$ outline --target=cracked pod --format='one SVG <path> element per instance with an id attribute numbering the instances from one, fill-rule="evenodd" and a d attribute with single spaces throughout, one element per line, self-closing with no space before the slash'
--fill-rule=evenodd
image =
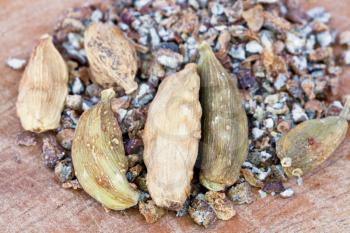
<path id="1" fill-rule="evenodd" d="M 114 92 L 111 88 L 102 92 L 102 100 L 100 103 L 83 113 L 79 120 L 74 139 L 72 149 L 72 156 L 75 172 L 80 184 L 87 193 L 102 204 L 104 207 L 115 210 L 122 210 L 137 205 L 139 194 L 129 183 L 125 175 L 128 167 L 127 159 L 125 155 L 122 138 L 122 134 L 111 108 L 110 99 L 114 97 Z"/>
<path id="2" fill-rule="evenodd" d="M 198 69 L 201 79 L 200 101 L 203 109 L 202 126 L 202 138 L 200 146 L 201 164 L 200 180 L 202 185 L 211 190 L 215 191 L 219 191 L 223 190 L 227 187 L 233 185 L 239 176 L 241 166 L 247 157 L 248 149 L 248 128 L 247 117 L 243 107 L 239 91 L 234 80 L 228 73 L 215 56 L 209 45 L 204 41 L 199 48 L 200 57 L 199 62 Z"/>
<path id="3" fill-rule="evenodd" d="M 138 85 L 134 80 L 137 70 L 137 64 L 136 51 L 133 44 L 124 36 L 122 31 L 115 26 L 105 23 L 94 23 L 89 26 L 84 35 L 84 45 L 90 66 L 90 70 L 94 81 L 101 85 L 117 84 L 124 88 L 125 92 L 129 94 L 136 90 Z"/>
<path id="4" fill-rule="evenodd" d="M 190 193 L 190 186 L 193 174 L 193 170 L 198 152 L 198 145 L 200 137 L 200 119 L 202 114 L 199 99 L 199 95 L 200 79 L 197 73 L 195 64 L 188 64 L 183 70 L 164 79 L 160 85 L 156 96 L 150 106 L 144 132 L 143 138 L 145 147 L 144 152 L 144 161 L 147 168 L 147 186 L 152 198 L 158 206 L 174 210 L 180 209 Z"/>

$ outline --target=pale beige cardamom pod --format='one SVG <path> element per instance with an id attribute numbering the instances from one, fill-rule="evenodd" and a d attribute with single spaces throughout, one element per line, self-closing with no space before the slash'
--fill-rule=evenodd
<path id="1" fill-rule="evenodd" d="M 65 62 L 60 54 L 57 50 L 52 42 L 52 37 L 48 35 L 44 35 L 37 46 L 32 53 L 28 64 L 25 70 L 19 85 L 19 92 L 16 106 L 17 108 L 17 113 L 24 129 L 38 133 L 58 128 L 59 126 L 61 114 L 68 91 L 68 70 Z"/>
<path id="2" fill-rule="evenodd" d="M 248 123 L 246 113 L 242 105 L 242 101 L 239 90 L 234 80 L 217 59 L 209 45 L 204 41 L 199 48 L 200 60 L 199 58 L 198 70 L 201 80 L 200 100 L 203 109 L 202 126 L 202 137 L 200 149 L 200 154 L 202 159 L 200 177 L 201 184 L 207 188 L 214 191 L 220 191 L 234 184 L 237 180 L 240 173 L 240 169 L 248 154 Z"/>
<path id="3" fill-rule="evenodd" d="M 105 208 L 116 210 L 122 210 L 133 206 L 138 203 L 139 193 L 131 186 L 126 177 L 126 173 L 128 168 L 128 161 L 125 155 L 122 137 L 122 133 L 111 109 L 111 100 L 115 94 L 112 89 L 102 91 L 102 101 L 98 104 L 83 113 L 79 120 L 73 142 L 72 151 L 72 158 L 75 172 L 80 184 L 87 193 L 102 204 Z"/>
<path id="4" fill-rule="evenodd" d="M 188 64 L 183 70 L 164 79 L 160 85 L 156 96 L 150 106 L 144 132 L 143 138 L 145 147 L 144 152 L 144 159 L 147 169 L 147 186 L 152 198 L 158 206 L 174 210 L 180 209 L 190 193 L 190 186 L 193 174 L 193 170 L 197 156 L 200 136 L 200 119 L 202 113 L 199 98 L 200 79 L 196 71 L 197 67 L 195 64 Z"/>
<path id="5" fill-rule="evenodd" d="M 129 94 L 136 90 L 138 85 L 134 80 L 137 70 L 137 59 L 136 51 L 133 44 L 124 36 L 122 31 L 115 26 L 105 23 L 92 23 L 85 32 L 84 37 L 84 44 L 86 53 L 89 63 L 92 76 L 95 82 L 101 85 L 117 84 L 124 88 L 126 93 Z"/>

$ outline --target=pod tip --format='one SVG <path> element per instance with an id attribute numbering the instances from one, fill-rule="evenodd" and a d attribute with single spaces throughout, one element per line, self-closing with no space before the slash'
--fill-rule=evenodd
<path id="1" fill-rule="evenodd" d="M 41 40 L 51 39 L 52 37 L 47 33 L 45 34 L 44 34 L 40 37 L 40 41 Z"/>
<path id="2" fill-rule="evenodd" d="M 201 53 L 202 52 L 209 49 L 210 51 L 211 48 L 209 44 L 207 43 L 209 42 L 203 41 L 198 45 L 198 49 Z"/>

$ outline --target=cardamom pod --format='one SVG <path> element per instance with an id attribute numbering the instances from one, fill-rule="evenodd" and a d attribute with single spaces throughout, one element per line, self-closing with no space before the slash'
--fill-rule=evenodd
<path id="1" fill-rule="evenodd" d="M 277 143 L 277 156 L 281 159 L 281 164 L 287 176 L 291 177 L 293 176 L 300 177 L 314 170 L 318 167 L 328 158 L 329 158 L 338 147 L 342 143 L 346 136 L 348 128 L 348 122 L 347 122 L 350 106 L 350 99 L 347 103 L 340 116 L 333 116 L 320 119 L 309 120 L 300 124 L 283 136 Z"/>
<path id="2" fill-rule="evenodd" d="M 134 80 L 137 70 L 137 64 L 136 51 L 134 47 L 126 37 L 124 37 L 123 32 L 118 28 L 110 24 L 98 23 L 92 23 L 85 32 L 84 37 L 84 44 L 86 53 L 90 66 L 90 70 L 94 81 L 101 85 L 117 84 L 124 88 L 127 94 L 129 94 L 136 90 L 138 85 Z"/>
<path id="3" fill-rule="evenodd" d="M 98 201 L 104 206 L 110 209 L 121 210 L 128 208 L 137 204 L 139 196 L 139 194 L 128 182 L 125 174 L 128 168 L 128 162 L 124 150 L 121 131 L 115 118 L 111 106 L 111 100 L 115 94 L 112 89 L 102 91 L 102 100 L 99 104 L 84 112 L 80 118 L 77 127 L 72 147 L 72 159 L 76 175 L 82 187 L 87 193 Z"/>
<path id="4" fill-rule="evenodd" d="M 146 180 L 149 192 L 152 198 L 158 206 L 174 210 L 180 210 L 190 193 L 190 186 L 193 174 L 193 170 L 198 152 L 198 147 L 200 136 L 200 119 L 202 114 L 199 99 L 200 78 L 197 73 L 197 66 L 194 64 L 188 64 L 183 70 L 166 78 L 160 85 L 157 93 L 149 109 L 143 137 L 144 143 L 144 161 L 147 168 L 147 175 Z"/>
<path id="5" fill-rule="evenodd" d="M 59 128 L 60 119 L 66 97 L 68 93 L 68 70 L 65 62 L 60 54 L 57 50 L 52 42 L 52 37 L 48 35 L 44 35 L 37 46 L 33 51 L 28 64 L 25 70 L 19 85 L 19 92 L 16 105 L 17 109 L 17 115 L 19 116 L 23 129 L 38 133 L 54 129 Z"/>
<path id="6" fill-rule="evenodd" d="M 219 191 L 223 190 L 227 187 L 233 185 L 239 176 L 241 166 L 247 157 L 248 149 L 248 128 L 247 117 L 242 105 L 242 102 L 239 91 L 233 79 L 217 59 L 210 47 L 205 41 L 199 47 L 200 58 L 198 68 L 201 80 L 200 100 L 203 108 L 202 127 L 202 141 L 200 149 L 200 153 L 202 157 L 200 177 L 201 184 L 207 188 L 214 191 Z"/>

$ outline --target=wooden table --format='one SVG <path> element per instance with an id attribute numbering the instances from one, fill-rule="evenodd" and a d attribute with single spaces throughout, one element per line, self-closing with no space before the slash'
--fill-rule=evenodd
<path id="1" fill-rule="evenodd" d="M 350 232 L 350 133 L 348 138 L 330 160 L 317 173 L 304 178 L 304 186 L 296 186 L 295 181 L 290 183 L 297 195 L 291 199 L 282 199 L 278 197 L 268 197 L 264 199 L 259 199 L 250 205 L 236 206 L 237 216 L 230 221 L 219 221 L 213 226 L 206 230 L 193 224 L 189 218 L 175 218 L 174 214 L 170 213 L 156 224 L 146 224 L 141 215 L 135 210 L 106 213 L 100 205 L 83 192 L 62 189 L 53 179 L 54 173 L 43 166 L 39 147 L 20 147 L 15 145 L 15 135 L 22 130 L 19 121 L 16 116 L 15 105 L 18 83 L 21 76 L 21 72 L 11 70 L 4 65 L 6 59 L 11 56 L 24 58 L 28 58 L 31 50 L 37 42 L 40 35 L 47 32 L 51 32 L 58 16 L 65 9 L 72 6 L 77 6 L 86 1 L 80 0 L 0 0 L 0 183 L 0 232 L 155 232 L 159 233 L 166 232 Z M 322 5 L 332 12 L 334 17 L 332 25 L 342 30 L 350 28 L 350 0 L 321 0 L 304 3 L 309 6 L 314 5 Z M 350 93 L 350 78 L 343 75 L 341 93 Z"/>

